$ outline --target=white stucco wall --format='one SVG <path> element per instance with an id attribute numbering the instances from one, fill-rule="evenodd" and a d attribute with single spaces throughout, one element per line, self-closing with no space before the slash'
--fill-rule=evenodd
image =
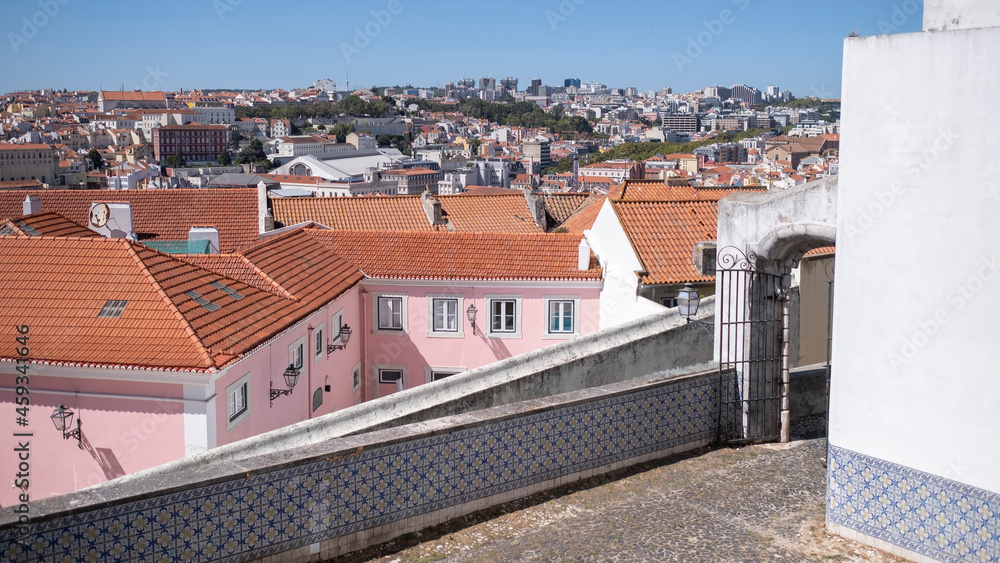
<path id="1" fill-rule="evenodd" d="M 982 105 L 1000 93 L 1000 75 L 993 71 L 1000 56 L 1000 27 L 846 39 L 845 46 L 836 282 L 830 434 L 831 444 L 995 492 L 1000 492 L 1000 448 L 996 447 L 1000 416 L 1000 378 L 996 363 L 996 341 L 1000 333 L 1000 223 L 1000 186 L 991 167 L 1000 146 L 1000 134 L 981 120 L 965 119 L 963 109 Z M 928 2 L 928 17 L 935 18 L 935 5 L 946 2 Z"/>
<path id="2" fill-rule="evenodd" d="M 923 6 L 924 10 L 923 29 L 927 31 L 932 29 L 937 31 L 946 30 L 954 30 L 984 27 L 995 27 L 1000 25 L 1000 4 L 994 0 L 923 0 Z M 917 0 L 907 0 L 898 8 L 904 15 L 909 8 L 908 3 L 917 4 Z"/>
<path id="3" fill-rule="evenodd" d="M 603 270 L 605 278 L 600 300 L 600 328 L 604 329 L 618 326 L 640 317 L 664 312 L 666 308 L 638 295 L 639 276 L 635 273 L 644 269 L 610 201 L 606 200 L 591 229 L 587 230 L 584 234 Z"/>

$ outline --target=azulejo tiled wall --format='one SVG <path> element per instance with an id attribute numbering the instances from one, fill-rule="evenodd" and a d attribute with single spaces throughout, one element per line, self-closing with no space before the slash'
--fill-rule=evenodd
<path id="1" fill-rule="evenodd" d="M 627 393 L 501 420 L 485 419 L 481 425 L 380 447 L 376 443 L 356 455 L 331 460 L 311 461 L 293 467 L 142 500 L 36 523 L 24 547 L 12 543 L 13 531 L 7 528 L 0 539 L 0 559 L 7 561 L 53 562 L 72 561 L 242 561 L 274 554 L 567 475 L 715 437 L 717 425 L 717 374 L 668 382 Z"/>
<path id="2" fill-rule="evenodd" d="M 941 561 L 979 561 L 1000 562 L 1000 495 L 831 445 L 828 468 L 827 517 L 830 522 L 855 530 L 866 535 Z"/>

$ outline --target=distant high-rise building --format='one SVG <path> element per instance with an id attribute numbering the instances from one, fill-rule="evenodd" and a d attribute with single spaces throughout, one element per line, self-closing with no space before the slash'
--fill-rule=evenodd
<path id="1" fill-rule="evenodd" d="M 738 84 L 731 87 L 731 97 L 747 104 L 756 104 L 761 102 L 763 97 L 761 92 L 755 88 L 744 84 Z"/>
<path id="2" fill-rule="evenodd" d="M 780 96 L 780 87 L 773 85 L 767 87 L 766 91 L 769 98 L 776 98 Z"/>
<path id="3" fill-rule="evenodd" d="M 471 78 L 462 78 L 458 83 L 459 88 L 471 89 L 475 87 L 475 81 Z"/>
<path id="4" fill-rule="evenodd" d="M 717 98 L 722 101 L 727 100 L 733 96 L 732 90 L 733 89 L 719 86 L 709 86 L 704 91 L 704 97 L 710 97 Z"/>
<path id="5" fill-rule="evenodd" d="M 536 96 L 540 95 L 539 93 L 542 84 L 542 80 L 538 78 L 533 78 L 531 84 L 527 90 L 528 95 L 532 96 Z"/>
<path id="6" fill-rule="evenodd" d="M 582 81 L 578 78 L 568 78 L 564 80 L 564 87 L 571 87 L 580 88 Z"/>
<path id="7" fill-rule="evenodd" d="M 504 90 L 517 91 L 518 83 L 518 79 L 513 77 L 506 77 L 501 80 L 501 86 Z"/>
<path id="8" fill-rule="evenodd" d="M 484 77 L 479 79 L 479 86 L 481 90 L 492 90 L 496 89 L 496 79 L 491 77 Z"/>

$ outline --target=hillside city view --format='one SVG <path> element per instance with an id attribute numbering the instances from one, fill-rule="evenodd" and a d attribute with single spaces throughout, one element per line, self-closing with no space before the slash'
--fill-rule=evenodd
<path id="1" fill-rule="evenodd" d="M 90 6 L 67 0 L 37 0 L 8 5 L 0 82 L 0 315 L 7 344 L 0 351 L 0 475 L 0 561 L 1000 561 L 1000 451 L 986 433 L 999 421 L 988 400 L 1000 390 L 980 352 L 992 330 L 978 313 L 1000 311 L 1000 294 L 989 287 L 1000 263 L 983 242 L 995 231 L 996 183 L 988 169 L 998 139 L 962 112 L 1000 84 L 986 69 L 1000 54 L 1000 8 L 973 0 L 850 0 L 840 3 L 726 0 L 682 5 L 631 0 L 613 5 L 585 0 L 513 1 L 501 6 L 383 0 L 347 6 L 308 0 L 265 6 L 249 0 L 193 0 L 175 5 Z M 921 270 L 915 252 L 940 255 L 948 280 Z M 941 185 L 964 185 L 962 202 L 941 197 Z"/>

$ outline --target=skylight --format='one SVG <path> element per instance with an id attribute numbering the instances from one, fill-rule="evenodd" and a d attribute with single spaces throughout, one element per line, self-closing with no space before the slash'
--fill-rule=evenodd
<path id="1" fill-rule="evenodd" d="M 41 233 L 29 225 L 28 225 L 21 221 L 18 221 L 17 223 L 25 233 L 31 236 L 41 236 Z"/>
<path id="2" fill-rule="evenodd" d="M 184 293 L 191 298 L 202 307 L 207 310 L 211 312 L 219 310 L 221 307 L 206 299 L 200 294 L 192 290 Z"/>
<path id="3" fill-rule="evenodd" d="M 212 281 L 209 285 L 226 293 L 230 297 L 235 300 L 239 300 L 244 299 L 242 295 L 233 289 L 221 282 L 217 281 Z"/>
<path id="4" fill-rule="evenodd" d="M 100 318 L 120 318 L 129 302 L 126 300 L 107 300 L 97 317 Z"/>

